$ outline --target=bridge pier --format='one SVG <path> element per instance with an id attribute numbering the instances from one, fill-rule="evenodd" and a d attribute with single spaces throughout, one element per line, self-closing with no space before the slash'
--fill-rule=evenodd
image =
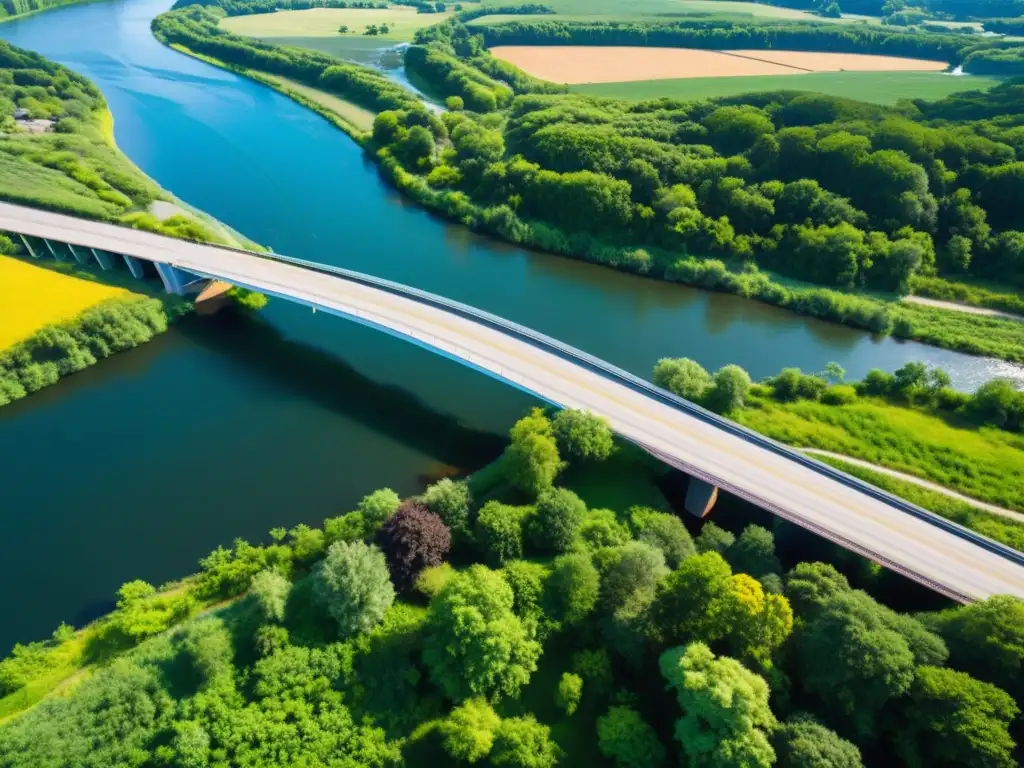
<path id="1" fill-rule="evenodd" d="M 79 264 L 85 265 L 90 261 L 89 255 L 84 249 L 80 249 L 71 244 L 68 244 L 68 248 L 75 259 Z"/>
<path id="2" fill-rule="evenodd" d="M 687 512 L 695 517 L 702 518 L 708 515 L 712 510 L 717 500 L 719 488 L 695 477 L 690 477 L 688 484 L 684 505 Z"/>
<path id="3" fill-rule="evenodd" d="M 50 241 L 44 238 L 43 242 L 47 248 L 54 259 L 58 261 L 64 261 L 64 258 L 54 246 Z"/>
<path id="4" fill-rule="evenodd" d="M 171 265 L 153 262 L 163 283 L 165 289 L 168 293 L 172 293 L 179 296 L 184 295 L 186 286 L 190 282 L 188 273 Z"/>
<path id="5" fill-rule="evenodd" d="M 92 248 L 90 249 L 92 254 L 98 264 L 104 271 L 108 271 L 114 269 L 114 255 L 100 249 Z"/>
<path id="6" fill-rule="evenodd" d="M 23 245 L 32 258 L 39 259 L 40 257 L 35 250 L 28 240 L 24 235 L 18 234 L 19 237 Z"/>
<path id="7" fill-rule="evenodd" d="M 121 255 L 134 278 L 143 279 L 145 276 L 144 265 L 143 261 L 128 255 Z"/>

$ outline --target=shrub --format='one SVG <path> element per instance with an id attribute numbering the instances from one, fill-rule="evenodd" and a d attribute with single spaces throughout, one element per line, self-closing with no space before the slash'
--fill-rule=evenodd
<path id="1" fill-rule="evenodd" d="M 359 503 L 356 510 L 363 518 L 365 533 L 372 534 L 399 508 L 400 500 L 399 495 L 389 488 L 385 488 L 373 492 L 362 499 Z"/>
<path id="2" fill-rule="evenodd" d="M 555 621 L 571 625 L 579 623 L 595 608 L 599 596 L 600 586 L 600 575 L 588 556 L 584 554 L 567 554 L 556 559 L 545 587 L 544 601 L 546 612 Z"/>
<path id="3" fill-rule="evenodd" d="M 673 359 L 665 358 L 658 361 L 654 369 L 653 376 L 655 384 L 693 402 L 701 402 L 703 398 L 712 385 L 712 377 L 704 368 L 694 361 L 686 358 Z"/>
<path id="4" fill-rule="evenodd" d="M 537 551 L 556 553 L 567 551 L 576 539 L 586 508 L 584 502 L 574 493 L 567 489 L 560 488 L 544 490 L 538 497 L 534 514 L 529 518 L 528 533 L 532 544 Z"/>
<path id="5" fill-rule="evenodd" d="M 588 696 L 604 696 L 610 693 L 614 679 L 612 669 L 611 660 L 606 650 L 602 648 L 593 650 L 585 650 L 574 653 L 571 659 L 571 670 L 583 680 Z"/>
<path id="6" fill-rule="evenodd" d="M 680 519 L 674 515 L 660 512 L 647 508 L 635 507 L 630 510 L 630 522 L 639 540 L 655 547 L 664 554 L 666 563 L 670 569 L 676 569 L 684 559 L 697 553 L 693 540 Z"/>
<path id="7" fill-rule="evenodd" d="M 846 405 L 854 402 L 857 398 L 857 392 L 855 387 L 847 384 L 839 384 L 832 386 L 825 390 L 821 397 L 823 403 L 830 405 Z"/>
<path id="8" fill-rule="evenodd" d="M 448 529 L 439 516 L 430 511 L 420 501 L 408 500 L 401 504 L 396 512 L 384 523 L 378 534 L 378 542 L 386 558 L 393 582 L 399 590 L 406 590 L 410 588 L 421 571 L 425 568 L 439 565 L 449 553 L 451 537 Z"/>
<path id="9" fill-rule="evenodd" d="M 781 573 L 781 566 L 778 559 L 775 555 L 775 544 L 773 534 L 765 528 L 755 525 L 747 525 L 735 543 L 726 551 L 726 558 L 735 573 L 745 573 L 757 578 L 769 573 Z"/>
<path id="10" fill-rule="evenodd" d="M 182 635 L 181 641 L 182 647 L 193 668 L 203 683 L 209 683 L 232 670 L 233 651 L 231 637 L 223 621 L 217 618 L 204 618 L 187 626 Z"/>
<path id="11" fill-rule="evenodd" d="M 752 383 L 750 376 L 744 369 L 736 365 L 726 365 L 717 371 L 714 378 L 714 384 L 706 397 L 708 406 L 719 413 L 728 413 L 743 406 L 748 392 Z"/>
<path id="12" fill-rule="evenodd" d="M 658 768 L 666 763 L 666 752 L 653 728 L 632 708 L 621 706 L 615 706 L 597 720 L 598 745 L 602 755 L 611 760 L 617 768 Z"/>
<path id="13" fill-rule="evenodd" d="M 474 535 L 477 546 L 487 562 L 494 567 L 498 567 L 507 561 L 521 559 L 523 552 L 523 518 L 533 509 L 528 507 L 514 507 L 490 500 L 478 513 L 474 531 Z"/>
<path id="14" fill-rule="evenodd" d="M 286 602 L 291 586 L 290 581 L 277 571 L 268 570 L 261 572 L 254 576 L 250 588 L 250 594 L 265 621 L 279 623 L 284 619 Z"/>
<path id="15" fill-rule="evenodd" d="M 573 673 L 566 673 L 562 674 L 556 692 L 556 705 L 570 717 L 576 710 L 582 697 L 583 685 L 583 681 L 581 677 Z"/>
<path id="16" fill-rule="evenodd" d="M 563 753 L 550 736 L 550 728 L 536 721 L 532 714 L 521 717 L 509 718 L 503 721 L 498 729 L 490 760 L 494 768 L 554 768 L 558 763 Z"/>
<path id="17" fill-rule="evenodd" d="M 552 421 L 553 432 L 560 450 L 566 455 L 580 459 L 603 460 L 608 458 L 614 450 L 613 436 L 607 421 L 587 411 L 567 409 L 558 412 Z"/>
<path id="18" fill-rule="evenodd" d="M 379 622 L 393 602 L 395 594 L 389 575 L 385 558 L 378 548 L 359 542 L 350 543 L 337 542 L 328 549 L 327 554 L 314 573 L 313 582 L 313 591 L 317 600 L 337 623 L 340 637 L 351 637 L 367 631 Z"/>
<path id="19" fill-rule="evenodd" d="M 773 743 L 778 759 L 777 768 L 814 768 L 818 766 L 828 766 L 828 768 L 863 768 L 860 752 L 856 746 L 842 738 L 807 715 L 798 714 L 790 717 L 774 734 Z"/>
<path id="20" fill-rule="evenodd" d="M 704 553 L 712 551 L 723 554 L 735 543 L 735 535 L 721 528 L 711 521 L 704 523 L 700 533 L 695 541 L 695 547 L 698 553 Z"/>
<path id="21" fill-rule="evenodd" d="M 551 436 L 537 433 L 528 433 L 520 437 L 515 437 L 502 456 L 502 466 L 506 478 L 511 485 L 523 492 L 535 497 L 543 490 L 550 487 L 562 466 L 555 441 Z"/>
<path id="22" fill-rule="evenodd" d="M 478 698 L 468 700 L 454 709 L 438 726 L 444 751 L 454 759 L 474 763 L 487 756 L 491 751 L 497 730 L 501 722 L 500 718 L 485 700 Z"/>
<path id="23" fill-rule="evenodd" d="M 579 537 L 592 552 L 607 547 L 614 547 L 625 543 L 630 540 L 630 533 L 627 526 L 619 522 L 614 512 L 606 509 L 594 509 L 587 512 L 579 529 Z"/>
<path id="24" fill-rule="evenodd" d="M 521 618 L 526 618 L 536 621 L 541 615 L 541 606 L 549 573 L 546 565 L 522 560 L 513 560 L 505 564 L 501 570 L 502 576 L 512 590 L 514 599 L 513 610 Z"/>
<path id="25" fill-rule="evenodd" d="M 441 519 L 455 538 L 469 536 L 469 518 L 472 499 L 467 482 L 455 482 L 450 479 L 445 478 L 427 488 L 421 499 L 427 508 Z"/>

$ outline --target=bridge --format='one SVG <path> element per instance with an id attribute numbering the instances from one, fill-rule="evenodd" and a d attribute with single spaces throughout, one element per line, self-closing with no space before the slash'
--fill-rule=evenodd
<path id="1" fill-rule="evenodd" d="M 180 293 L 213 278 L 348 318 L 439 353 L 561 407 L 585 409 L 606 418 L 615 432 L 668 464 L 715 488 L 720 488 L 963 603 L 1002 593 L 1024 597 L 1024 559 L 1023 555 L 688 402 L 640 378 L 549 337 L 477 309 L 389 281 L 304 260 L 184 241 L 138 230 L 0 203 L 0 229 L 18 234 L 34 256 L 62 254 L 111 269 L 120 257 L 137 276 L 149 269 L 158 273 L 168 290 Z"/>

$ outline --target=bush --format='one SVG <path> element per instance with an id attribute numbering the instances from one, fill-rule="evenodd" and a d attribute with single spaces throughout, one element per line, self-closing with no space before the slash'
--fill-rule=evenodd
<path id="1" fill-rule="evenodd" d="M 372 534 L 397 510 L 401 501 L 397 493 L 387 487 L 373 492 L 362 499 L 359 503 L 356 510 L 362 517 L 366 534 Z"/>
<path id="2" fill-rule="evenodd" d="M 440 517 L 455 539 L 469 535 L 469 518 L 472 499 L 468 485 L 465 481 L 457 482 L 445 478 L 427 488 L 421 499 L 429 511 Z"/>
<path id="3" fill-rule="evenodd" d="M 497 730 L 501 722 L 500 718 L 485 700 L 478 698 L 468 700 L 454 709 L 438 726 L 445 752 L 453 759 L 474 763 L 487 756 L 491 751 Z"/>
<path id="4" fill-rule="evenodd" d="M 569 625 L 577 624 L 593 611 L 598 600 L 600 588 L 600 575 L 587 555 L 576 553 L 562 556 L 556 559 L 545 586 L 544 604 L 546 612 L 552 620 Z"/>
<path id="5" fill-rule="evenodd" d="M 497 568 L 507 561 L 519 559 L 523 556 L 523 520 L 533 509 L 528 507 L 514 507 L 491 500 L 479 511 L 474 531 L 474 537 L 478 548 L 488 563 Z"/>
<path id="6" fill-rule="evenodd" d="M 847 384 L 839 384 L 828 387 L 822 394 L 821 399 L 825 404 L 832 405 L 846 405 L 854 402 L 857 398 L 857 392 L 855 387 Z"/>
<path id="7" fill-rule="evenodd" d="M 387 560 L 392 580 L 399 590 L 409 590 L 423 568 L 439 565 L 448 554 L 451 542 L 449 530 L 438 516 L 430 511 L 418 500 L 407 500 L 401 504 L 396 512 L 384 523 L 378 534 L 378 542 Z"/>
<path id="8" fill-rule="evenodd" d="M 743 406 L 748 392 L 752 384 L 749 374 L 738 365 L 726 365 L 717 371 L 714 377 L 714 383 L 707 396 L 707 403 L 709 407 L 720 413 L 728 413 Z"/>
<path id="9" fill-rule="evenodd" d="M 602 648 L 594 650 L 585 650 L 574 653 L 571 660 L 571 670 L 582 679 L 588 696 L 604 697 L 610 692 L 614 681 L 611 660 L 606 650 Z"/>
<path id="10" fill-rule="evenodd" d="M 573 715 L 577 708 L 581 699 L 583 690 L 583 682 L 581 677 L 575 674 L 566 672 L 561 676 L 556 693 L 556 705 L 569 716 Z"/>
<path id="11" fill-rule="evenodd" d="M 553 484 L 555 478 L 562 466 L 555 441 L 552 437 L 537 433 L 528 433 L 518 438 L 514 436 L 512 442 L 506 449 L 501 460 L 504 474 L 509 483 L 523 492 L 535 497 Z"/>
<path id="12" fill-rule="evenodd" d="M 614 547 L 625 543 L 630 540 L 630 533 L 628 528 L 618 521 L 617 517 L 612 510 L 602 509 L 594 509 L 587 512 L 579 529 L 579 537 L 592 552 L 605 547 Z"/>
<path id="13" fill-rule="evenodd" d="M 368 631 L 380 621 L 394 600 L 395 592 L 390 580 L 386 560 L 378 548 L 359 542 L 337 542 L 328 549 L 327 554 L 314 573 L 313 582 L 314 595 L 327 612 L 337 623 L 340 637 L 347 638 Z"/>
<path id="14" fill-rule="evenodd" d="M 612 453 L 614 449 L 613 435 L 607 421 L 586 411 L 566 409 L 558 412 L 552 421 L 553 431 L 560 451 L 569 456 L 580 459 L 601 460 L 607 459 Z"/>
<path id="15" fill-rule="evenodd" d="M 262 571 L 253 577 L 250 589 L 250 594 L 265 621 L 279 623 L 284 620 L 286 601 L 291 588 L 290 582 L 278 571 Z"/>
<path id="16" fill-rule="evenodd" d="M 551 738 L 549 727 L 537 722 L 532 714 L 521 717 L 509 718 L 503 721 L 499 727 L 490 760 L 494 768 L 553 768 L 558 764 L 563 752 Z"/>
<path id="17" fill-rule="evenodd" d="M 528 533 L 532 544 L 538 552 L 560 553 L 569 550 L 576 538 L 586 510 L 584 502 L 574 493 L 567 489 L 559 488 L 545 490 L 538 497 L 534 514 L 530 518 L 528 525 Z"/>
<path id="18" fill-rule="evenodd" d="M 694 361 L 686 358 L 673 359 L 665 358 L 658 361 L 654 369 L 653 375 L 654 383 L 692 402 L 701 402 L 712 385 L 712 377 L 704 368 Z"/>
<path id="19" fill-rule="evenodd" d="M 695 547 L 698 553 L 715 552 L 723 554 L 735 543 L 735 535 L 721 528 L 711 521 L 704 523 L 700 533 L 695 541 Z"/>
<path id="20" fill-rule="evenodd" d="M 630 510 L 630 521 L 638 540 L 651 545 L 658 549 L 664 554 L 666 563 L 670 569 L 675 569 L 685 559 L 696 554 L 696 549 L 693 540 L 682 522 L 677 516 L 642 507 L 635 507 Z"/>

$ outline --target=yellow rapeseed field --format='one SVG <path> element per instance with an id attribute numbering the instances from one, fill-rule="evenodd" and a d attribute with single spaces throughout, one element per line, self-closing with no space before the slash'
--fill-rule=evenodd
<path id="1" fill-rule="evenodd" d="M 127 290 L 97 283 L 62 274 L 9 257 L 0 255 L 0 351 L 27 338 L 44 326 L 66 320 L 107 299 L 128 294 Z"/>

